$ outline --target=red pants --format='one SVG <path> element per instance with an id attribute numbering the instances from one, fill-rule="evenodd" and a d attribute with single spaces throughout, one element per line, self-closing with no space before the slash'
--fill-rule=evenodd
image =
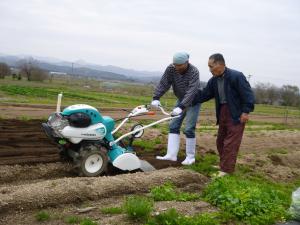
<path id="1" fill-rule="evenodd" d="M 234 124 L 230 114 L 229 107 L 225 104 L 221 106 L 221 110 L 220 114 L 218 134 L 216 143 L 219 154 L 220 160 L 220 167 L 221 171 L 229 173 L 233 173 L 234 171 L 238 153 L 242 138 L 244 129 L 245 127 L 245 123 Z"/>

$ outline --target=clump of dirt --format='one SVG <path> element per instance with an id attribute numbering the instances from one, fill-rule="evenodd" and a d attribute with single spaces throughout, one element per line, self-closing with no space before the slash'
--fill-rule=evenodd
<path id="1" fill-rule="evenodd" d="M 31 182 L 32 180 L 45 179 L 52 179 L 65 177 L 76 176 L 72 171 L 72 165 L 67 163 L 62 163 L 59 162 L 55 163 L 51 163 L 43 164 L 41 163 L 33 165 L 0 165 L 0 186 L 8 183 L 13 184 L 17 184 L 24 183 L 24 181 Z"/>
<path id="2" fill-rule="evenodd" d="M 284 154 L 273 154 L 269 156 L 269 157 L 274 165 L 279 165 L 296 168 L 299 168 L 300 162 L 300 152 L 294 152 L 296 153 Z"/>
<path id="3" fill-rule="evenodd" d="M 300 172 L 299 163 L 300 158 L 299 157 L 300 152 L 295 152 L 290 154 L 286 154 L 258 155 L 251 154 L 245 155 L 238 159 L 238 164 L 249 166 L 253 172 L 261 173 L 275 181 L 279 181 L 283 182 L 297 180 L 300 176 Z"/>
<path id="4" fill-rule="evenodd" d="M 279 156 L 281 155 L 275 154 L 271 155 L 269 157 L 271 160 L 273 165 L 280 165 L 284 166 L 284 162 L 283 162 L 281 157 Z"/>

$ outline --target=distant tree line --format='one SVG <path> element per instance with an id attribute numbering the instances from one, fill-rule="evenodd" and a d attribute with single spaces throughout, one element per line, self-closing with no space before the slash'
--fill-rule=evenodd
<path id="1" fill-rule="evenodd" d="M 300 95 L 299 88 L 298 86 L 290 85 L 284 85 L 280 87 L 278 87 L 272 84 L 268 83 L 259 83 L 255 85 L 253 89 L 255 94 L 256 102 L 256 103 L 261 104 L 277 105 L 286 106 L 291 106 L 300 107 Z"/>
<path id="2" fill-rule="evenodd" d="M 5 76 L 12 75 L 13 79 L 18 78 L 19 80 L 23 77 L 27 79 L 29 81 L 43 81 L 49 78 L 49 76 L 48 72 L 42 69 L 38 66 L 38 62 L 31 58 L 27 58 L 29 59 L 24 59 L 17 62 L 17 71 L 12 71 L 9 66 L 5 63 L 0 63 L 0 79 L 4 79 Z"/>
<path id="3" fill-rule="evenodd" d="M 11 71 L 9 66 L 5 63 L 0 63 L 0 78 L 3 79 L 4 79 L 4 77 L 11 74 Z"/>

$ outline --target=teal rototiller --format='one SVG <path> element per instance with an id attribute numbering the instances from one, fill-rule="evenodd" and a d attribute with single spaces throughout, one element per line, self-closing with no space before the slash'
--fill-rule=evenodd
<path id="1" fill-rule="evenodd" d="M 172 119 L 179 116 L 172 116 L 161 107 L 159 108 L 166 117 L 147 125 L 137 124 L 132 127 L 130 132 L 126 133 L 115 139 L 115 133 L 131 118 L 136 116 L 153 114 L 146 105 L 141 105 L 134 108 L 122 121 L 115 129 L 115 122 L 110 116 L 102 116 L 100 112 L 95 108 L 89 105 L 83 104 L 72 105 L 66 108 L 61 113 L 60 109 L 61 105 L 62 94 L 58 94 L 58 99 L 56 112 L 51 114 L 47 122 L 42 124 L 44 130 L 48 137 L 52 139 L 58 146 L 60 155 L 62 159 L 69 160 L 73 162 L 75 168 L 80 176 L 97 176 L 105 172 L 109 163 L 118 168 L 124 171 L 130 171 L 140 169 L 144 171 L 148 171 L 154 169 L 148 162 L 139 159 L 136 155 L 132 146 L 134 139 L 142 137 L 145 129 L 155 125 Z M 123 138 L 130 138 L 127 145 L 122 144 Z"/>

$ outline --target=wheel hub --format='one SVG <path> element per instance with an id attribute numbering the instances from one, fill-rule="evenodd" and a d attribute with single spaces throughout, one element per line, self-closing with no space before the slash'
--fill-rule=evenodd
<path id="1" fill-rule="evenodd" d="M 90 173 L 95 173 L 100 170 L 103 165 L 103 160 L 101 156 L 102 155 L 97 154 L 93 154 L 91 155 L 86 159 L 85 166 L 86 171 Z"/>

